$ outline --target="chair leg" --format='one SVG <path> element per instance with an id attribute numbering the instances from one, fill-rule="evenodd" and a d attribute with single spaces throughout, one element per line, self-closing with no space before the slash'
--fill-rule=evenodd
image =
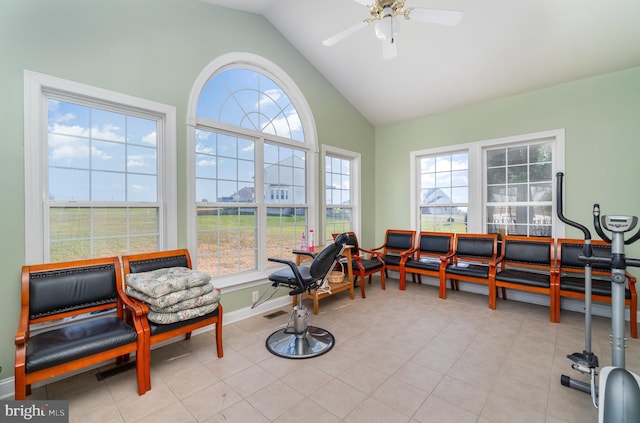
<path id="1" fill-rule="evenodd" d="M 490 283 L 489 286 L 489 296 L 488 294 L 489 300 L 489 307 L 492 311 L 496 309 L 496 298 L 497 296 L 495 283 L 493 284 Z"/>
<path id="2" fill-rule="evenodd" d="M 215 332 L 216 344 L 217 354 L 218 358 L 222 358 L 224 356 L 223 351 L 222 337 L 223 321 L 223 311 L 222 306 L 219 302 L 218 307 L 218 321 L 215 326 Z"/>
<path id="3" fill-rule="evenodd" d="M 441 276 L 440 278 L 439 297 L 441 299 L 446 299 L 446 285 L 447 281 L 446 278 L 445 278 Z M 451 282 L 452 284 L 454 283 L 452 282 Z"/>
<path id="4" fill-rule="evenodd" d="M 18 370 L 14 370 L 14 392 L 15 400 L 25 400 L 27 396 L 31 394 L 31 385 L 25 385 L 25 375 L 23 371 Z"/>
<path id="5" fill-rule="evenodd" d="M 381 275 L 381 286 L 383 290 L 386 290 L 385 281 L 385 276 L 382 272 Z"/>

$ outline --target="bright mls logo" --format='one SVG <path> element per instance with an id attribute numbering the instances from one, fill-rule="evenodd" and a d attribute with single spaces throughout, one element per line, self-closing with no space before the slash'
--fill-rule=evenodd
<path id="1" fill-rule="evenodd" d="M 69 423 L 68 401 L 56 400 L 58 401 L 0 401 L 0 422 L 26 422 Z"/>

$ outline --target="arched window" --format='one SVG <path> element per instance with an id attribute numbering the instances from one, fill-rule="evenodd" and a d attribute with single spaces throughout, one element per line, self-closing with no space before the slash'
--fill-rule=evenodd
<path id="1" fill-rule="evenodd" d="M 293 249 L 299 248 L 302 234 L 307 235 L 316 222 L 315 211 L 310 209 L 311 199 L 315 197 L 316 141 L 315 128 L 309 107 L 299 90 L 287 75 L 273 64 L 260 57 L 246 54 L 231 54 L 217 59 L 204 70 L 194 87 L 189 115 L 190 155 L 193 187 L 191 191 L 194 221 L 190 229 L 190 246 L 197 251 L 197 268 L 218 277 L 225 277 L 222 284 L 233 285 L 240 280 L 247 281 L 247 273 L 262 274 L 269 264 L 267 257 L 290 257 Z"/>

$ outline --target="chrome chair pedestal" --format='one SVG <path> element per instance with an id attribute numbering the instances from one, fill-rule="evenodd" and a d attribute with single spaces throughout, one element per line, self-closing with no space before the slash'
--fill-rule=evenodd
<path id="1" fill-rule="evenodd" d="M 327 330 L 308 325 L 309 310 L 302 304 L 302 295 L 299 293 L 297 304 L 294 308 L 289 322 L 286 327 L 276 331 L 269 336 L 266 341 L 266 348 L 272 353 L 281 357 L 295 359 L 301 359 L 315 357 L 323 354 L 332 349 L 335 344 L 335 337 Z"/>

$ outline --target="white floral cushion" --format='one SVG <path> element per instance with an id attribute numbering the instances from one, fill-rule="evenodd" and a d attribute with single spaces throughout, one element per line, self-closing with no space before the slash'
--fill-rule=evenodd
<path id="1" fill-rule="evenodd" d="M 149 309 L 152 311 L 162 313 L 172 313 L 209 305 L 218 304 L 220 297 L 220 290 L 213 290 L 206 294 L 179 302 L 173 305 L 165 307 L 157 307 L 149 304 Z"/>
<path id="2" fill-rule="evenodd" d="M 127 286 L 126 293 L 130 296 L 146 303 L 151 307 L 155 307 L 157 309 L 164 309 L 189 300 L 211 293 L 214 289 L 213 283 L 208 283 L 204 285 L 177 291 L 171 292 L 165 295 L 155 298 L 136 290 L 129 286 Z"/>
<path id="3" fill-rule="evenodd" d="M 212 312 L 218 307 L 217 303 L 180 311 L 171 313 L 159 313 L 150 310 L 147 316 L 148 320 L 160 324 L 167 324 L 199 317 Z"/>
<path id="4" fill-rule="evenodd" d="M 127 286 L 152 298 L 157 298 L 174 292 L 208 284 L 211 278 L 210 275 L 184 267 L 173 267 L 154 270 L 149 272 L 131 273 L 127 275 L 126 280 Z"/>

